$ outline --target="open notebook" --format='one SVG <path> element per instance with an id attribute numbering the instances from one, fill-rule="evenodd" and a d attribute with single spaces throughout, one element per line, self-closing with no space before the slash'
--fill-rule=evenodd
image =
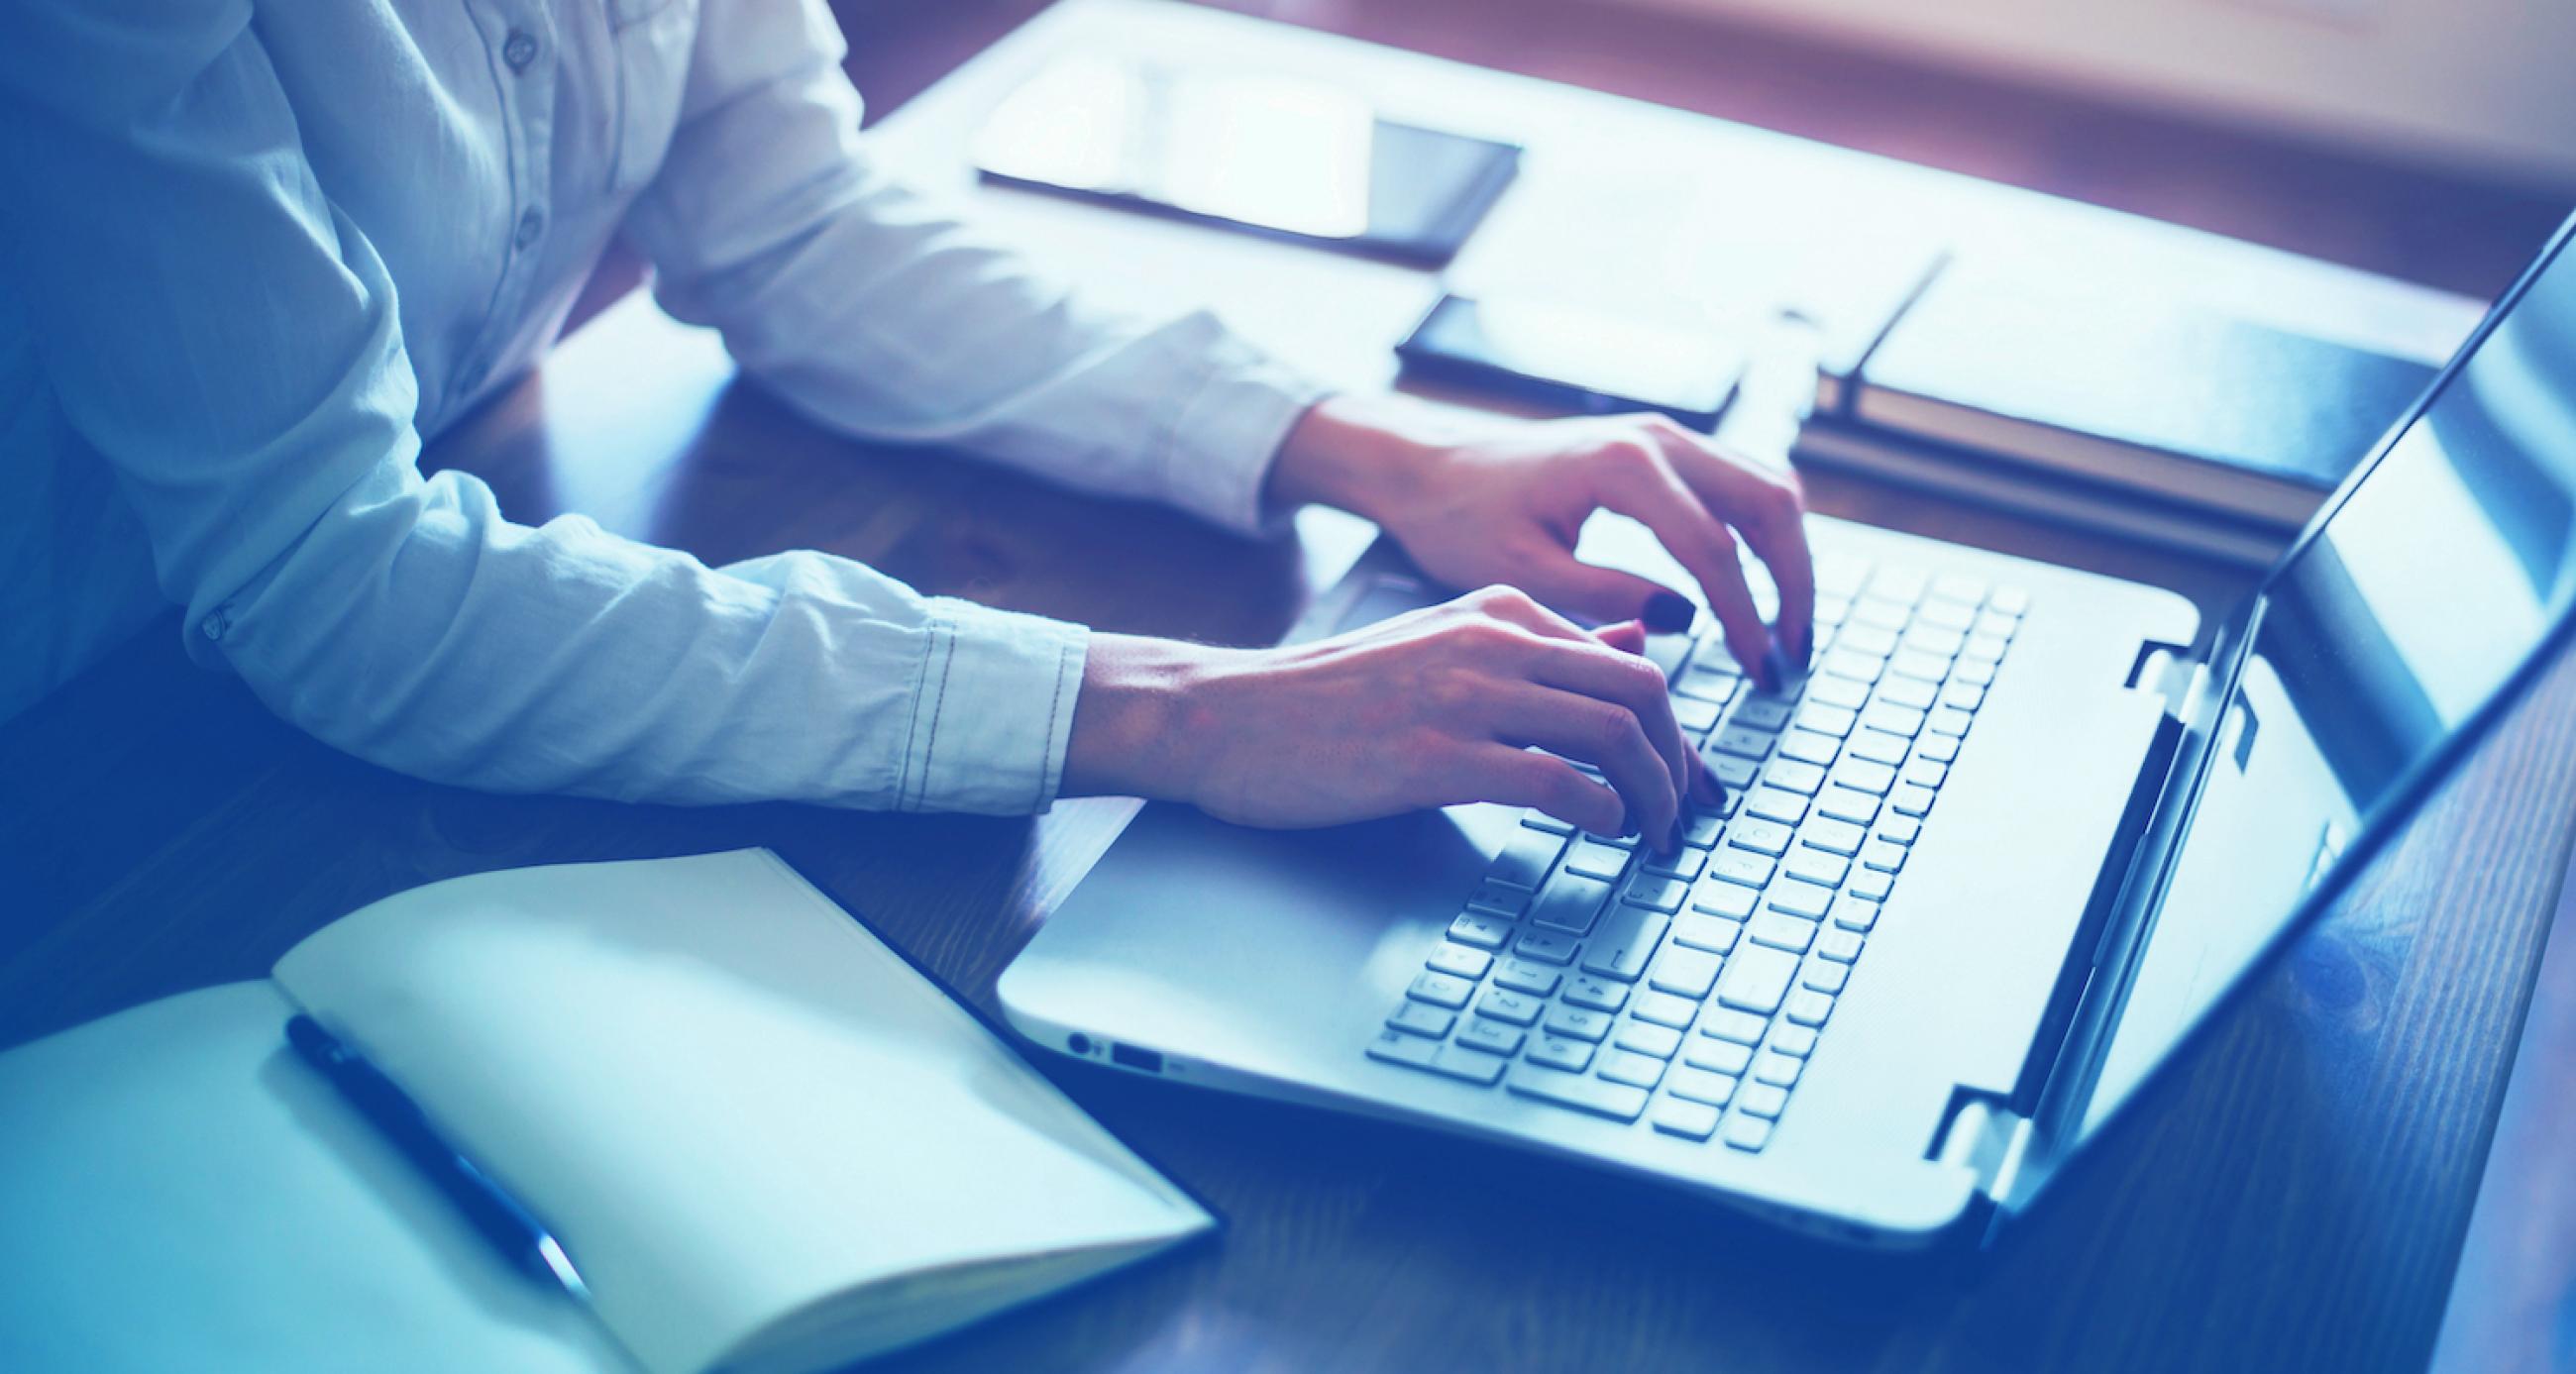
<path id="1" fill-rule="evenodd" d="M 1215 1224 L 1206 1212 L 1122 1147 L 977 1022 L 772 854 L 753 850 L 676 859 L 524 869 L 454 879 L 390 897 L 322 929 L 283 957 L 269 982 L 216 987 L 136 1008 L 0 1056 L 0 1368 L 226 1368 L 796 1370 L 836 1365 L 929 1336 L 1144 1255 Z M 588 1282 L 589 1308 L 512 1266 L 283 1043 L 282 1024 L 298 1006 L 375 1062 L 422 1106 L 440 1131 L 549 1224 Z"/>

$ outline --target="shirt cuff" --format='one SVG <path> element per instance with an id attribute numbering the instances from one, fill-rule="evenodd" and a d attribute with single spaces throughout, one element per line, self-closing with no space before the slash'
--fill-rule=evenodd
<path id="1" fill-rule="evenodd" d="M 1215 524 L 1243 533 L 1272 534 L 1284 526 L 1291 512 L 1267 509 L 1262 498 L 1269 471 L 1290 429 L 1329 389 L 1219 328 L 1204 343 L 1194 364 L 1199 380 L 1186 390 L 1163 443 L 1161 488 L 1172 503 Z"/>
<path id="2" fill-rule="evenodd" d="M 902 809 L 1010 814 L 1044 812 L 1059 791 L 1086 654 L 1088 632 L 1081 626 L 946 598 L 928 600 L 932 633 L 902 766 L 897 803 Z"/>

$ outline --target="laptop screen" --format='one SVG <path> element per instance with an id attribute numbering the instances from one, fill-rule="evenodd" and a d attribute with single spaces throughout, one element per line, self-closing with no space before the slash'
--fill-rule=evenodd
<path id="1" fill-rule="evenodd" d="M 2331 516 L 2270 575 L 2252 611 L 2252 646 L 2202 762 L 2207 774 L 2082 1122 L 2086 1131 L 2106 1118 L 2277 935 L 2346 846 L 2548 637 L 2576 594 L 2576 255 L 2556 249 L 2527 288 Z"/>

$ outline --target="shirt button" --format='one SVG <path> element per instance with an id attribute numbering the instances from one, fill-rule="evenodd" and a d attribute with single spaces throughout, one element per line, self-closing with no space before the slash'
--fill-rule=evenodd
<path id="1" fill-rule="evenodd" d="M 201 629 L 206 638 L 213 641 L 219 641 L 228 633 L 230 626 L 229 617 L 223 609 L 218 608 L 205 616 L 201 623 Z"/>
<path id="2" fill-rule="evenodd" d="M 513 239 L 516 248 L 523 251 L 531 247 L 542 233 L 544 215 L 539 209 L 530 208 L 519 218 Z"/>
<path id="3" fill-rule="evenodd" d="M 524 30 L 513 30 L 507 36 L 503 50 L 504 60 L 513 71 L 525 71 L 538 56 L 539 44 L 535 37 Z"/>

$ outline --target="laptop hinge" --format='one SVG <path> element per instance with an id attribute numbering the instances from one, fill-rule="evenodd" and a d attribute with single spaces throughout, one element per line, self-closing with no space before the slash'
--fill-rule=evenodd
<path id="1" fill-rule="evenodd" d="M 2011 1111 L 2000 1096 L 1963 1089 L 1954 1094 L 1943 1129 L 1938 1134 L 1926 1157 L 1946 1165 L 1967 1168 L 1977 1176 L 1979 1193 L 1999 1203 L 2009 1197 L 2033 1132 L 2030 1118 Z"/>

